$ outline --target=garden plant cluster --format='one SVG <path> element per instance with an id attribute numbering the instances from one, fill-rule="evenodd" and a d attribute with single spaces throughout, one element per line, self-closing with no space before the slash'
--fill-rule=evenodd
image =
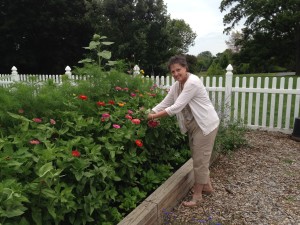
<path id="1" fill-rule="evenodd" d="M 185 162 L 189 157 L 185 141 L 186 137 L 180 134 L 174 118 L 165 118 L 159 121 L 149 121 L 145 119 L 146 111 L 163 98 L 164 93 L 151 82 L 145 78 L 139 77 L 134 78 L 116 71 L 104 72 L 99 70 L 95 76 L 90 77 L 88 81 L 72 81 L 65 78 L 61 85 L 54 84 L 51 80 L 41 86 L 33 80 L 29 83 L 16 83 L 10 89 L 0 88 L 1 105 L 0 172 L 0 224 L 115 224 L 133 209 L 149 194 L 171 175 L 173 171 Z M 171 136 L 173 141 L 168 141 Z"/>

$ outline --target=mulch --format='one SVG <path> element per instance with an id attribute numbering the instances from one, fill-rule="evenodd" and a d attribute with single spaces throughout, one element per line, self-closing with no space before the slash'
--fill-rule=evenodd
<path id="1" fill-rule="evenodd" d="M 257 131 L 251 130 L 246 133 L 248 145 L 241 148 L 229 155 L 222 156 L 212 165 L 211 172 L 212 181 L 215 191 L 212 196 L 204 196 L 204 202 L 194 208 L 186 208 L 181 203 L 174 208 L 169 214 L 165 224 L 206 224 L 239 225 L 300 225 L 300 142 L 291 139 L 290 135 L 277 132 Z M 190 192 L 184 200 L 191 198 L 191 192 Z"/>

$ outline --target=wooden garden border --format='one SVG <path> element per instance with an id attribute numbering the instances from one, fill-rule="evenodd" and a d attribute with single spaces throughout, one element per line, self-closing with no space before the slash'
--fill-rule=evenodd
<path id="1" fill-rule="evenodd" d="M 190 159 L 181 167 L 168 179 L 136 208 L 121 221 L 117 225 L 158 225 L 162 223 L 162 214 L 164 209 L 168 211 L 178 204 L 188 193 L 192 186 L 194 182 L 192 159 Z"/>

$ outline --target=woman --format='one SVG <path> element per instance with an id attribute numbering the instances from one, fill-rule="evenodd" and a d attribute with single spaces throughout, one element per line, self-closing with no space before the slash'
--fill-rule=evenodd
<path id="1" fill-rule="evenodd" d="M 210 100 L 207 92 L 201 80 L 195 75 L 188 72 L 188 66 L 185 57 L 180 55 L 171 57 L 168 63 L 168 68 L 172 75 L 176 81 L 171 87 L 166 97 L 158 105 L 153 108 L 151 113 L 146 117 L 151 120 L 167 116 L 171 116 L 175 114 L 177 118 L 181 132 L 184 133 L 188 132 L 189 141 L 193 162 L 193 167 L 195 182 L 193 188 L 193 196 L 191 200 L 183 202 L 183 205 L 187 207 L 193 207 L 198 205 L 198 203 L 202 201 L 202 193 L 213 193 L 213 188 L 210 179 L 209 168 L 209 164 L 212 151 L 219 124 L 219 118 Z"/>

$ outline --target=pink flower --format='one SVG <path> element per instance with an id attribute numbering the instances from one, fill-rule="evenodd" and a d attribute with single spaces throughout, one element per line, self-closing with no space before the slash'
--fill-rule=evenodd
<path id="1" fill-rule="evenodd" d="M 125 117 L 126 118 L 130 120 L 132 120 L 132 116 L 131 116 L 128 114 L 126 114 Z"/>
<path id="2" fill-rule="evenodd" d="M 128 114 L 133 114 L 133 111 L 132 110 L 128 110 Z"/>
<path id="3" fill-rule="evenodd" d="M 116 85 L 115 90 L 119 91 L 123 89 L 122 88 L 118 86 L 117 87 Z"/>
<path id="4" fill-rule="evenodd" d="M 121 128 L 120 125 L 116 124 L 113 124 L 113 127 L 117 129 Z"/>
<path id="5" fill-rule="evenodd" d="M 125 91 L 126 91 L 130 90 L 126 87 L 122 89 Z"/>
<path id="6" fill-rule="evenodd" d="M 140 124 L 141 121 L 138 119 L 133 119 L 131 120 L 133 124 Z"/>
<path id="7" fill-rule="evenodd" d="M 73 150 L 72 153 L 73 156 L 76 157 L 80 157 L 81 153 L 77 150 Z"/>
<path id="8" fill-rule="evenodd" d="M 102 118 L 109 118 L 110 116 L 111 115 L 107 113 L 103 113 L 102 116 Z"/>
<path id="9" fill-rule="evenodd" d="M 130 97 L 135 97 L 137 95 L 134 93 L 129 94 L 132 96 Z"/>
<path id="10" fill-rule="evenodd" d="M 35 139 L 31 140 L 28 142 L 33 145 L 37 145 L 40 144 L 40 141 Z"/>
<path id="11" fill-rule="evenodd" d="M 22 113 L 23 115 L 24 111 L 23 109 L 19 109 L 18 111 L 21 115 Z"/>
<path id="12" fill-rule="evenodd" d="M 41 123 L 42 121 L 42 119 L 40 118 L 33 118 L 32 120 L 37 123 Z"/>
<path id="13" fill-rule="evenodd" d="M 57 122 L 53 119 L 50 119 L 50 124 L 55 125 L 56 123 Z"/>

